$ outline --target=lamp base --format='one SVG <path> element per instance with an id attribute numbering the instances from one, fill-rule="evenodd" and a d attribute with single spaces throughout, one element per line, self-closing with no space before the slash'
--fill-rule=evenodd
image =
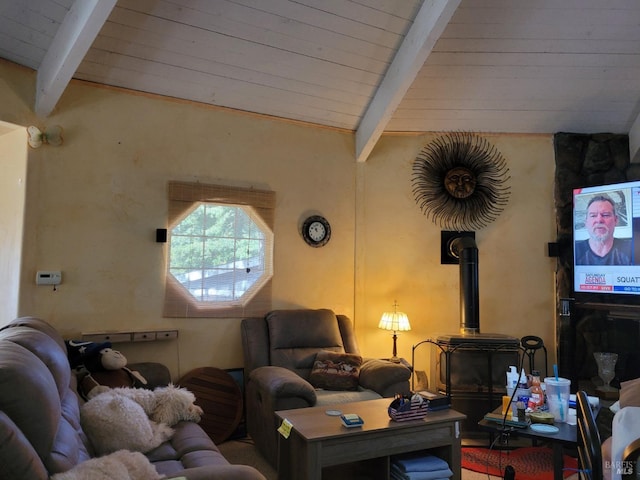
<path id="1" fill-rule="evenodd" d="M 400 358 L 396 356 L 393 356 L 387 360 L 394 363 L 400 363 L 401 361 L 401 359 Z"/>

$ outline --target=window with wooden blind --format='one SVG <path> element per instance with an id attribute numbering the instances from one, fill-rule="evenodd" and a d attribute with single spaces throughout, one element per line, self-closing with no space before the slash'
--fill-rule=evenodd
<path id="1" fill-rule="evenodd" d="M 273 271 L 273 227 L 275 200 L 275 193 L 261 190 L 183 182 L 169 182 L 169 203 L 168 254 L 164 312 L 166 317 L 229 317 L 262 316 L 271 309 L 271 286 Z"/>

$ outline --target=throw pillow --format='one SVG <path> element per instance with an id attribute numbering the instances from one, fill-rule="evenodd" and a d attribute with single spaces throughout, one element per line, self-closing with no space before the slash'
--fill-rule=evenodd
<path id="1" fill-rule="evenodd" d="M 632 380 L 621 382 L 620 399 L 620 407 L 622 408 L 627 406 L 631 406 L 640 407 L 640 377 Z"/>
<path id="2" fill-rule="evenodd" d="M 353 354 L 340 353 L 329 351 L 319 351 L 316 356 L 309 380 L 314 387 L 329 390 L 358 390 L 360 368 L 362 364 L 362 356 Z"/>

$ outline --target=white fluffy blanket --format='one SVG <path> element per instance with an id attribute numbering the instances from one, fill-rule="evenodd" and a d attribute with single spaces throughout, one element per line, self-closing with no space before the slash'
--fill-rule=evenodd
<path id="1" fill-rule="evenodd" d="M 145 453 L 157 447 L 172 436 L 174 432 L 168 425 L 150 420 L 142 406 L 127 396 L 104 393 L 93 398 L 81 407 L 81 425 L 93 447 L 96 455 L 103 455 L 123 449 Z"/>
<path id="2" fill-rule="evenodd" d="M 52 476 L 50 480 L 158 480 L 165 477 L 157 473 L 154 467 L 144 455 L 138 452 L 132 452 L 124 450 L 120 450 L 106 456 L 95 458 L 79 464 L 67 472 L 60 473 Z"/>
<path id="3" fill-rule="evenodd" d="M 98 396 L 109 395 L 115 395 L 127 397 L 139 404 L 151 420 L 171 426 L 176 424 L 180 421 L 186 421 L 199 422 L 203 413 L 202 409 L 194 403 L 196 400 L 194 394 L 187 389 L 178 387 L 171 384 L 164 387 L 158 387 L 153 390 L 138 388 L 119 387 L 111 389 L 107 388 L 103 390 L 95 389 L 91 391 L 89 395 L 91 399 L 95 398 L 94 390 L 98 392 Z"/>

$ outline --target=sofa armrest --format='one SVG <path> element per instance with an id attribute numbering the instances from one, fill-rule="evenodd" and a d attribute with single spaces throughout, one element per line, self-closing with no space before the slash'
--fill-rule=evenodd
<path id="1" fill-rule="evenodd" d="M 399 393 L 408 393 L 410 388 L 409 383 L 411 371 L 402 364 L 379 359 L 364 359 L 360 372 L 359 382 L 362 387 L 373 390 L 384 397 L 390 397 Z"/>
<path id="2" fill-rule="evenodd" d="M 273 467 L 277 467 L 278 426 L 275 411 L 309 407 L 316 404 L 316 394 L 314 388 L 305 380 L 294 372 L 282 367 L 272 366 L 262 366 L 255 369 L 249 373 L 245 387 L 246 407 L 246 422 L 248 431 L 259 451 Z"/>
<path id="3" fill-rule="evenodd" d="M 282 367 L 272 366 L 264 366 L 256 369 L 251 372 L 249 376 L 249 382 L 254 382 L 262 394 L 273 399 L 273 403 L 276 404 L 278 399 L 290 397 L 299 397 L 305 400 L 311 406 L 316 403 L 316 395 L 314 387 L 308 382 L 292 371 Z"/>

